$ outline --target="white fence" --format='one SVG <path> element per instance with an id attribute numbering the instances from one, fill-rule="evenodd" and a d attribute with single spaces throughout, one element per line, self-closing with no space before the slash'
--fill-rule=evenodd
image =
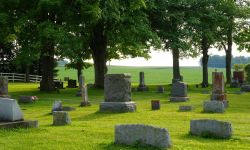
<path id="1" fill-rule="evenodd" d="M 0 77 L 1 76 L 7 77 L 9 82 L 26 82 L 26 76 L 25 74 L 11 73 L 0 73 Z M 42 78 L 42 76 L 34 75 L 29 75 L 29 78 L 30 82 L 40 82 Z"/>

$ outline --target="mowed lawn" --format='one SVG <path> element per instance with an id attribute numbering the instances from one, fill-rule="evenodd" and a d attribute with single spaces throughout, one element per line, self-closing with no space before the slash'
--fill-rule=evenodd
<path id="1" fill-rule="evenodd" d="M 114 128 L 116 124 L 146 124 L 166 128 L 169 132 L 174 146 L 170 149 L 178 150 L 213 150 L 250 149 L 250 93 L 239 95 L 233 93 L 240 89 L 227 89 L 228 93 L 228 99 L 230 102 L 230 106 L 224 114 L 212 114 L 202 113 L 202 102 L 209 99 L 209 95 L 200 93 L 202 91 L 211 89 L 198 89 L 193 85 L 189 85 L 189 93 L 190 101 L 182 103 L 169 103 L 170 86 L 166 86 L 167 91 L 163 94 L 155 93 L 156 86 L 150 86 L 150 91 L 141 93 L 139 92 L 133 92 L 133 101 L 137 102 L 137 112 L 133 113 L 102 113 L 98 112 L 99 104 L 103 99 L 103 90 L 89 89 L 89 99 L 92 106 L 83 108 L 79 107 L 80 98 L 75 96 L 77 89 L 67 89 L 61 90 L 59 94 L 55 92 L 49 93 L 43 93 L 38 91 L 38 84 L 10 83 L 9 88 L 10 95 L 15 98 L 21 95 L 36 95 L 40 98 L 38 102 L 31 104 L 20 104 L 26 119 L 39 120 L 39 129 L 30 129 L 0 130 L 0 150 L 6 150 L 10 149 L 19 150 L 28 150 L 32 149 L 37 150 L 148 150 L 153 150 L 156 148 L 148 147 L 114 145 Z M 233 136 L 230 140 L 214 139 L 208 139 L 189 135 L 189 124 L 191 119 L 202 119 L 205 118 L 229 121 L 233 124 Z M 72 124 L 67 126 L 52 126 L 52 116 L 50 113 L 52 106 L 53 100 L 62 100 L 64 106 L 71 106 L 77 109 L 69 113 L 72 119 Z M 161 100 L 161 110 L 151 112 L 150 103 L 151 99 L 157 99 Z M 179 105 L 191 105 L 195 106 L 195 110 L 191 112 L 178 112 Z"/>
<path id="2" fill-rule="evenodd" d="M 132 82 L 134 83 L 138 83 L 139 81 L 139 72 L 142 72 L 141 71 L 145 73 L 145 80 L 146 84 L 152 84 L 150 85 L 159 84 L 170 84 L 172 81 L 172 67 L 136 67 L 116 66 L 109 66 L 108 69 L 108 73 L 130 73 L 132 76 Z M 185 82 L 189 83 L 190 84 L 194 84 L 201 83 L 202 81 L 202 68 L 200 67 L 181 67 L 180 71 L 183 76 Z M 57 67 L 57 70 L 59 70 L 58 75 L 58 79 L 64 80 L 64 77 L 69 77 L 72 79 L 76 79 L 77 75 L 76 70 L 70 69 L 66 69 L 66 71 L 64 67 Z M 86 79 L 86 82 L 91 83 L 95 82 L 94 81 L 94 69 L 95 68 L 91 67 L 90 68 L 83 71 L 83 73 Z M 211 83 L 211 75 L 215 68 L 209 68 L 209 80 Z M 225 69 L 218 69 L 216 70 L 221 71 L 225 72 Z"/>

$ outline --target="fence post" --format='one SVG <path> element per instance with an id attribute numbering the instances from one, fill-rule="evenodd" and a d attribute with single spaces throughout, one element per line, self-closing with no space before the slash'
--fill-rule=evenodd
<path id="1" fill-rule="evenodd" d="M 14 79 L 15 77 L 13 72 L 12 77 L 12 82 L 14 82 Z"/>

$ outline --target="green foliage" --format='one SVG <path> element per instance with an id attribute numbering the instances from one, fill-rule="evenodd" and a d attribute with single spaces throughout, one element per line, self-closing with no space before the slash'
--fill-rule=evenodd
<path id="1" fill-rule="evenodd" d="M 245 67 L 245 64 L 234 64 L 234 66 L 233 67 L 235 71 L 243 71 Z"/>
<path id="2" fill-rule="evenodd" d="M 246 78 L 247 82 L 250 82 L 250 64 L 247 64 L 244 69 L 246 73 Z"/>

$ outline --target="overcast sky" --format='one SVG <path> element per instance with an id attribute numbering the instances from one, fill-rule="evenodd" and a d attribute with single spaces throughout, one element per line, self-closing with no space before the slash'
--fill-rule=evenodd
<path id="1" fill-rule="evenodd" d="M 113 60 L 110 62 L 107 63 L 111 65 L 126 66 L 172 66 L 172 54 L 169 52 L 164 52 L 154 51 L 150 54 L 151 58 L 152 59 L 146 60 L 143 58 L 124 59 L 122 60 Z M 189 58 L 181 60 L 180 61 L 180 66 L 199 66 L 199 61 L 201 57 L 200 55 L 199 57 L 195 58 Z M 250 58 L 250 53 L 244 52 L 238 52 L 236 47 L 234 44 L 233 49 L 233 56 L 249 56 Z M 209 54 L 216 55 L 225 55 L 225 52 L 223 51 L 219 51 L 215 49 L 210 49 L 209 52 Z"/>

